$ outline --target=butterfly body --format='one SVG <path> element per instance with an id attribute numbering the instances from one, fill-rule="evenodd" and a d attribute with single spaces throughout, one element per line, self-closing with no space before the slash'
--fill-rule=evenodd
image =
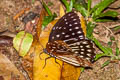
<path id="1" fill-rule="evenodd" d="M 59 20 L 54 26 L 52 29 L 51 34 L 50 32 L 49 40 L 46 46 L 45 52 L 53 57 L 57 58 L 73 65 L 76 66 L 90 67 L 92 65 L 91 62 L 93 62 L 95 55 L 95 48 L 94 50 L 92 41 L 86 38 L 83 31 L 81 27 L 81 23 L 78 15 L 74 12 L 70 12 L 66 14 L 60 19 Z"/>

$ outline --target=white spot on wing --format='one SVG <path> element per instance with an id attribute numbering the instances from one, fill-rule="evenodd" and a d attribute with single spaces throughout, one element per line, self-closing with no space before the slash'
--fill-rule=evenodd
<path id="1" fill-rule="evenodd" d="M 84 49 L 81 49 L 81 51 L 84 51 Z"/>
<path id="2" fill-rule="evenodd" d="M 80 35 L 79 38 L 83 38 L 83 35 Z"/>
<path id="3" fill-rule="evenodd" d="M 80 52 L 80 54 L 84 54 L 84 52 Z"/>
<path id="4" fill-rule="evenodd" d="M 86 50 L 89 52 L 91 52 L 91 49 Z"/>
<path id="5" fill-rule="evenodd" d="M 75 35 L 75 33 L 72 33 L 72 35 Z"/>
<path id="6" fill-rule="evenodd" d="M 71 16 L 71 18 L 74 18 L 74 16 Z"/>
<path id="7" fill-rule="evenodd" d="M 76 19 L 73 19 L 73 21 L 76 21 Z"/>
<path id="8" fill-rule="evenodd" d="M 85 54 L 90 57 L 91 57 L 91 54 Z"/>
<path id="9" fill-rule="evenodd" d="M 62 27 L 59 27 L 60 30 Z"/>
<path id="10" fill-rule="evenodd" d="M 65 34 L 63 31 L 62 34 Z"/>
<path id="11" fill-rule="evenodd" d="M 76 32 L 79 34 L 81 34 L 81 31 Z"/>
<path id="12" fill-rule="evenodd" d="M 90 45 L 87 45 L 86 48 L 90 48 Z"/>
<path id="13" fill-rule="evenodd" d="M 76 51 L 74 52 L 77 54 L 80 52 Z"/>
<path id="14" fill-rule="evenodd" d="M 75 29 L 79 29 L 79 27 L 75 27 Z"/>
<path id="15" fill-rule="evenodd" d="M 82 44 L 81 46 L 80 44 L 80 48 L 83 48 Z"/>
<path id="16" fill-rule="evenodd" d="M 69 24 L 69 26 L 72 26 L 72 24 Z"/>
<path id="17" fill-rule="evenodd" d="M 69 37 L 71 35 L 65 35 L 65 37 Z"/>
<path id="18" fill-rule="evenodd" d="M 52 39 L 54 39 L 54 36 L 52 36 Z"/>
<path id="19" fill-rule="evenodd" d="M 60 37 L 59 33 L 57 36 L 56 34 L 56 37 Z"/>
<path id="20" fill-rule="evenodd" d="M 78 24 L 76 21 L 74 24 Z"/>
<path id="21" fill-rule="evenodd" d="M 72 31 L 71 27 L 69 30 L 70 31 Z"/>
<path id="22" fill-rule="evenodd" d="M 64 23 L 67 24 L 68 24 L 68 22 Z"/>
<path id="23" fill-rule="evenodd" d="M 68 16 L 71 16 L 71 14 L 68 14 Z"/>
<path id="24" fill-rule="evenodd" d="M 83 58 L 85 56 L 80 55 L 79 57 Z"/>
<path id="25" fill-rule="evenodd" d="M 81 43 L 86 44 L 87 44 L 87 41 L 85 41 Z"/>
<path id="26" fill-rule="evenodd" d="M 58 29 L 58 26 L 55 28 Z"/>
<path id="27" fill-rule="evenodd" d="M 55 27 L 53 27 L 53 30 L 55 30 Z"/>
<path id="28" fill-rule="evenodd" d="M 64 20 L 67 21 L 66 17 Z"/>
<path id="29" fill-rule="evenodd" d="M 63 27 L 63 29 L 66 29 L 66 27 Z"/>

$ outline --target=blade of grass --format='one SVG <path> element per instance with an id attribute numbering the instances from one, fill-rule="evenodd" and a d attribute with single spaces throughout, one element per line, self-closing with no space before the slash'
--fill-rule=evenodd
<path id="1" fill-rule="evenodd" d="M 69 8 L 69 4 L 66 0 L 62 0 L 62 1 L 66 8 L 66 11 L 70 11 L 68 10 Z"/>
<path id="2" fill-rule="evenodd" d="M 43 5 L 49 16 L 52 16 L 52 12 L 51 11 L 48 7 L 44 2 L 45 1 L 42 1 Z"/>
<path id="3" fill-rule="evenodd" d="M 115 11 L 108 11 L 104 13 L 102 13 L 96 17 L 99 17 L 97 18 L 109 16 L 112 17 L 117 17 L 118 15 L 119 14 Z"/>
<path id="4" fill-rule="evenodd" d="M 94 24 L 91 22 L 90 21 L 87 25 L 87 36 L 89 39 L 92 35 L 94 27 L 95 29 L 96 24 Z"/>
<path id="5" fill-rule="evenodd" d="M 108 56 L 104 53 L 99 53 L 101 54 L 96 54 L 95 59 L 96 60 L 97 60 L 102 57 L 104 56 Z"/>
<path id="6" fill-rule="evenodd" d="M 108 19 L 97 19 L 93 21 L 98 22 L 109 22 L 114 20 Z"/>
<path id="7" fill-rule="evenodd" d="M 120 29 L 120 26 L 117 26 L 112 29 L 115 31 Z"/>
<path id="8" fill-rule="evenodd" d="M 87 16 L 91 15 L 90 14 L 91 4 L 92 0 L 88 0 L 88 15 Z"/>
<path id="9" fill-rule="evenodd" d="M 85 68 L 83 67 L 80 68 L 82 73 L 83 71 L 84 73 Z"/>
<path id="10" fill-rule="evenodd" d="M 118 47 L 116 47 L 116 55 L 117 57 L 120 53 L 120 51 Z"/>
<path id="11" fill-rule="evenodd" d="M 73 4 L 75 1 L 76 0 L 71 0 L 69 6 L 69 8 L 67 12 L 68 12 L 72 11 L 73 5 Z"/>
<path id="12" fill-rule="evenodd" d="M 47 25 L 53 20 L 55 20 L 53 19 L 57 16 L 54 12 L 54 15 L 50 16 L 45 16 L 43 20 L 42 27 L 43 30 L 46 26 Z"/>
<path id="13" fill-rule="evenodd" d="M 109 56 L 111 53 L 112 55 L 112 49 L 107 47 L 102 46 L 99 41 L 95 38 L 92 38 L 92 39 L 94 42 L 104 53 L 105 54 Z"/>
<path id="14" fill-rule="evenodd" d="M 78 11 L 84 16 L 87 16 L 87 11 L 82 5 L 78 4 L 74 4 L 74 8 Z"/>
<path id="15" fill-rule="evenodd" d="M 103 63 L 101 68 L 103 68 L 109 64 L 110 62 L 110 60 L 107 60 L 107 61 Z"/>
<path id="16" fill-rule="evenodd" d="M 86 10 L 87 8 L 87 4 L 85 0 L 75 0 L 75 4 L 79 4 L 82 5 Z"/>
<path id="17" fill-rule="evenodd" d="M 99 15 L 100 15 L 100 14 L 107 6 L 108 8 L 108 4 L 109 5 L 116 0 L 104 0 L 102 1 L 95 6 L 92 10 L 91 12 L 93 12 L 92 17 L 94 18 Z"/>

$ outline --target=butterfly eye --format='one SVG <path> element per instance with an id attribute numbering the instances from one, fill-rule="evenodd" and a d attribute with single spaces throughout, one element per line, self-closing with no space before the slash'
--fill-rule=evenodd
<path id="1" fill-rule="evenodd" d="M 60 18 L 56 24 L 54 26 L 50 34 L 48 44 L 47 42 L 46 49 L 47 53 L 53 57 L 57 58 L 71 64 L 75 66 L 81 66 L 86 67 L 91 66 L 92 62 L 93 60 L 94 62 L 95 53 L 95 49 L 93 47 L 93 43 L 92 41 L 87 39 L 85 36 L 81 27 L 81 24 L 79 16 L 74 12 L 70 12 L 66 14 L 61 18 Z"/>

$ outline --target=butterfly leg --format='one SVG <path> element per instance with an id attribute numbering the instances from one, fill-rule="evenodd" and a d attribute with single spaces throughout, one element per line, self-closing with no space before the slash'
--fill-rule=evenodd
<path id="1" fill-rule="evenodd" d="M 42 61 L 41 54 L 44 52 L 42 52 L 39 54 L 39 57 Z"/>
<path id="2" fill-rule="evenodd" d="M 45 63 L 43 67 L 43 69 L 44 69 L 46 65 L 47 59 L 50 59 L 51 57 L 52 56 L 45 58 Z"/>
<path id="3" fill-rule="evenodd" d="M 59 65 L 61 69 L 61 65 L 56 61 L 56 57 L 55 59 L 55 63 L 59 64 Z"/>

